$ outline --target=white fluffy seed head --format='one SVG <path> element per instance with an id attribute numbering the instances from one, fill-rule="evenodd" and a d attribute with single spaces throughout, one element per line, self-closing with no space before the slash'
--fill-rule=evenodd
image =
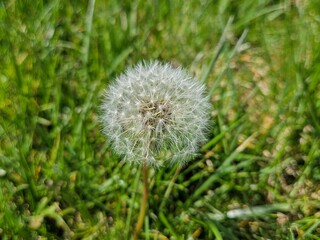
<path id="1" fill-rule="evenodd" d="M 209 121 L 209 113 L 210 105 L 209 100 L 205 93 L 204 85 L 190 77 L 182 68 L 174 68 L 168 64 L 163 64 L 156 61 L 149 63 L 141 63 L 132 68 L 130 68 L 113 82 L 105 92 L 102 107 L 101 121 L 103 126 L 103 131 L 109 140 L 115 151 L 124 156 L 125 160 L 131 163 L 141 163 L 145 160 L 148 166 L 160 167 L 166 162 L 182 165 L 194 157 L 198 149 L 199 145 L 205 141 L 205 134 Z"/>

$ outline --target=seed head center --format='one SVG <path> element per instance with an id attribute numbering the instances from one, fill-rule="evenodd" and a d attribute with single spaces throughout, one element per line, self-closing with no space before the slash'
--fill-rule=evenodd
<path id="1" fill-rule="evenodd" d="M 143 117 L 144 121 L 144 125 L 145 127 L 155 129 L 159 124 L 163 124 L 167 123 L 171 120 L 172 116 L 171 108 L 165 102 L 161 101 L 157 101 L 151 102 L 150 101 L 142 104 L 139 110 L 140 113 Z"/>

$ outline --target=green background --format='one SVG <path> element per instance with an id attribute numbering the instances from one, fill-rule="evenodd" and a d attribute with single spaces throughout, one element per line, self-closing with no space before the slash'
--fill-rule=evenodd
<path id="1" fill-rule="evenodd" d="M 320 239 L 320 50 L 320 2 L 315 0 L 257 0 L 183 1 L 179 0 L 129 1 L 63 1 L 59 0 L 45 1 L 9 0 L 0 3 L 0 239 L 130 239 L 140 207 L 141 184 L 139 167 L 126 164 L 108 146 L 98 121 L 102 92 L 118 74 L 139 61 L 156 59 L 185 67 L 193 76 L 206 84 L 212 100 L 212 126 L 208 141 L 201 149 L 199 157 L 191 162 L 175 177 L 176 167 L 165 168 L 150 172 L 149 208 L 141 235 L 141 239 Z"/>

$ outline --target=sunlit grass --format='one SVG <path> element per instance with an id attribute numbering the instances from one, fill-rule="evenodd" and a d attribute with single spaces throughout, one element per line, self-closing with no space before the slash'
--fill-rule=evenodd
<path id="1" fill-rule="evenodd" d="M 212 128 L 208 142 L 202 147 L 200 156 L 179 172 L 175 167 L 150 172 L 149 210 L 145 219 L 142 238 L 150 239 L 319 239 L 320 231 L 320 122 L 320 44 L 320 4 L 316 1 L 124 1 L 76 1 L 69 3 L 60 0 L 31 2 L 30 1 L 0 1 L 0 238 L 6 239 L 130 239 L 138 215 L 141 191 L 140 170 L 125 163 L 109 149 L 101 132 L 98 115 L 103 90 L 124 68 L 144 59 L 156 59 L 170 62 L 175 66 L 182 65 L 200 81 L 205 82 L 212 97 Z"/>

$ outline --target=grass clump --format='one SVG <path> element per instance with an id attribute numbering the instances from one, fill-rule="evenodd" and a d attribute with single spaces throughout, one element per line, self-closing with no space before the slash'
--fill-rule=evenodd
<path id="1" fill-rule="evenodd" d="M 149 208 L 140 237 L 147 239 L 319 239 L 320 163 L 320 103 L 319 30 L 320 4 L 316 1 L 120 1 L 79 1 L 72 3 L 55 0 L 48 2 L 0 1 L 0 233 L 1 239 L 130 239 L 139 209 L 140 191 L 138 167 L 132 167 L 113 154 L 101 133 L 98 118 L 100 101 L 105 87 L 129 65 L 133 65 L 142 59 L 168 61 L 175 66 L 182 65 L 207 85 L 213 107 L 211 114 L 214 123 L 209 140 L 202 147 L 200 156 L 183 169 L 167 168 L 149 172 Z"/>

